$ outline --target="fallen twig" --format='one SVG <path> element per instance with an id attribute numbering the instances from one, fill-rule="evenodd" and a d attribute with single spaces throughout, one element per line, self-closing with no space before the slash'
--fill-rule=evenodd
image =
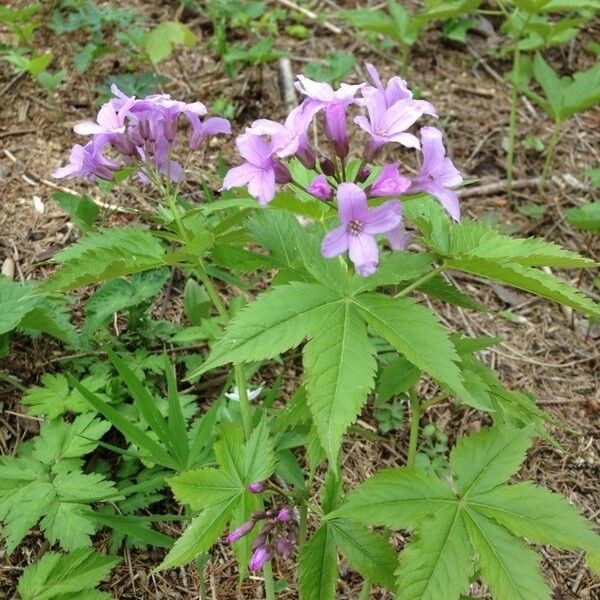
<path id="1" fill-rule="evenodd" d="M 312 20 L 316 21 L 323 27 L 335 34 L 338 35 L 342 33 L 342 30 L 328 21 L 320 21 L 318 15 L 312 11 L 296 4 L 288 0 L 275 0 L 280 4 L 292 10 L 299 12 L 308 18 Z"/>

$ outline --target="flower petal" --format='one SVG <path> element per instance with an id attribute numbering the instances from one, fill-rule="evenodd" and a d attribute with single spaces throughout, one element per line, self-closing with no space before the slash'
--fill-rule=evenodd
<path id="1" fill-rule="evenodd" d="M 237 187 L 245 186 L 256 174 L 259 169 L 260 168 L 250 163 L 244 163 L 241 165 L 233 168 L 228 171 L 224 178 L 221 190 L 228 190 Z"/>
<path id="2" fill-rule="evenodd" d="M 402 215 L 402 208 L 400 203 L 396 200 L 391 200 L 379 206 L 369 210 L 363 226 L 362 232 L 368 235 L 372 235 L 380 233 L 384 233 L 393 229 L 401 223 Z"/>
<path id="3" fill-rule="evenodd" d="M 333 258 L 347 251 L 348 249 L 350 235 L 348 233 L 345 225 L 342 225 L 330 231 L 324 238 L 322 242 L 321 251 L 322 255 L 327 258 Z"/>
<path id="4" fill-rule="evenodd" d="M 339 185 L 337 193 L 337 200 L 341 223 L 346 225 L 353 220 L 362 221 L 367 217 L 368 211 L 367 201 L 365 192 L 354 183 L 345 182 Z"/>
<path id="5" fill-rule="evenodd" d="M 349 235 L 349 257 L 355 266 L 357 272 L 363 276 L 368 276 L 373 274 L 376 270 L 379 260 L 379 253 L 376 241 L 373 236 L 362 233 L 357 235 Z"/>

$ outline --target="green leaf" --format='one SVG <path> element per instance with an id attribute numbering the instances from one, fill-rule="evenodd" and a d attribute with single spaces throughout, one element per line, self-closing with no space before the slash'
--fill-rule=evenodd
<path id="1" fill-rule="evenodd" d="M 244 456 L 243 473 L 244 477 L 243 481 L 246 485 L 253 482 L 258 482 L 266 480 L 272 475 L 275 467 L 275 459 L 274 454 L 273 441 L 269 433 L 268 420 L 264 417 L 253 431 L 245 447 Z"/>
<path id="2" fill-rule="evenodd" d="M 578 512 L 565 498 L 546 489 L 534 486 L 530 481 L 514 485 L 498 487 L 471 497 L 471 503 L 477 510 L 496 521 L 518 536 L 526 538 L 536 543 L 547 544 L 569 550 L 583 548 L 591 552 L 600 552 L 600 537 L 592 529 L 590 522 L 583 518 Z"/>
<path id="3" fill-rule="evenodd" d="M 92 588 L 98 584 L 121 559 L 119 557 L 105 556 L 88 549 L 81 549 L 65 555 L 52 552 L 45 553 L 40 560 L 24 569 L 23 573 L 19 580 L 18 590 L 21 600 L 55 600 L 65 594 L 85 593 L 85 598 L 92 597 Z"/>
<path id="4" fill-rule="evenodd" d="M 597 304 L 567 283 L 538 269 L 527 267 L 514 263 L 490 263 L 479 260 L 462 260 L 447 260 L 448 266 L 494 280 L 506 283 L 512 286 L 573 308 L 585 314 L 594 315 L 600 314 L 600 309 Z"/>
<path id="5" fill-rule="evenodd" d="M 201 554 L 209 550 L 223 532 L 228 521 L 235 509 L 239 500 L 238 496 L 231 499 L 226 500 L 203 511 L 199 516 L 194 518 L 183 534 L 176 542 L 158 568 L 160 570 L 170 569 L 184 564 L 193 560 Z"/>
<path id="6" fill-rule="evenodd" d="M 40 289 L 48 292 L 72 290 L 76 288 L 114 278 L 160 267 L 166 264 L 164 249 L 156 238 L 148 231 L 134 227 L 117 227 L 109 229 L 101 229 L 86 236 L 73 245 L 59 252 L 53 259 L 60 267 Z"/>
<path id="7" fill-rule="evenodd" d="M 29 296 L 38 287 L 31 283 L 21 285 L 0 275 L 0 335 L 18 328 L 41 331 L 47 333 L 68 344 L 76 345 L 78 337 L 74 327 L 70 322 L 68 314 L 62 305 L 55 301 L 46 298 Z"/>
<path id="8" fill-rule="evenodd" d="M 320 527 L 311 538 L 305 543 L 300 552 L 299 561 L 299 593 L 300 600 L 333 600 L 337 581 L 337 556 L 334 536 L 326 523 Z"/>
<path id="9" fill-rule="evenodd" d="M 93 225 L 100 213 L 100 209 L 88 196 L 80 196 L 65 192 L 59 191 L 53 192 L 52 197 L 63 210 L 67 212 L 76 226 L 84 233 L 88 233 L 93 229 Z"/>
<path id="10" fill-rule="evenodd" d="M 359 293 L 365 291 L 375 290 L 381 287 L 395 285 L 401 282 L 410 281 L 419 278 L 429 271 L 435 257 L 431 254 L 425 253 L 417 253 L 405 251 L 399 251 L 391 254 L 384 255 L 376 272 L 372 275 L 368 277 L 363 277 L 355 274 L 351 284 L 353 293 Z"/>
<path id="11" fill-rule="evenodd" d="M 465 516 L 468 533 L 478 558 L 482 575 L 497 600 L 550 600 L 550 589 L 539 571 L 539 562 L 535 553 L 527 547 L 525 543 L 515 538 L 500 526 L 482 515 L 468 511 Z"/>
<path id="12" fill-rule="evenodd" d="M 189 504 L 193 510 L 206 509 L 239 496 L 244 490 L 239 481 L 223 470 L 210 467 L 182 472 L 167 480 L 177 501 L 181 504 Z"/>
<path id="13" fill-rule="evenodd" d="M 532 433 L 530 428 L 524 429 L 518 429 L 509 427 L 483 428 L 479 433 L 461 438 L 450 454 L 450 461 L 455 477 L 456 486 L 461 495 L 465 496 L 488 490 L 502 483 L 509 477 L 516 473 L 525 459 L 527 450 L 530 446 Z"/>
<path id="14" fill-rule="evenodd" d="M 404 357 L 398 357 L 388 364 L 382 367 L 378 380 L 376 390 L 377 396 L 376 401 L 376 405 L 384 404 L 394 396 L 403 394 L 419 380 L 421 374 L 420 370 Z"/>
<path id="15" fill-rule="evenodd" d="M 130 515 L 111 514 L 88 511 L 83 514 L 91 520 L 112 529 L 116 532 L 123 533 L 149 546 L 170 549 L 175 542 L 169 537 L 152 528 L 147 517 L 141 517 Z"/>
<path id="16" fill-rule="evenodd" d="M 464 386 L 458 364 L 460 359 L 446 332 L 435 315 L 411 298 L 392 298 L 383 294 L 367 293 L 354 298 L 355 305 L 371 327 L 391 344 L 412 363 L 449 388 L 467 403 L 479 408 L 484 408 L 469 393 Z"/>
<path id="17" fill-rule="evenodd" d="M 261 295 L 251 304 L 236 315 L 227 328 L 224 335 L 218 341 L 204 364 L 188 377 L 194 377 L 218 366 L 231 362 L 250 362 L 274 357 L 284 351 L 297 345 L 306 337 L 318 330 L 323 320 L 340 301 L 339 296 L 333 291 L 319 284 L 294 282 L 286 285 L 279 286 Z"/>
<path id="18" fill-rule="evenodd" d="M 503 426 L 481 431 L 460 440 L 451 455 L 455 492 L 448 483 L 414 468 L 389 469 L 379 472 L 353 491 L 339 508 L 325 516 L 327 522 L 340 516 L 369 525 L 385 526 L 397 529 L 413 528 L 417 531 L 400 557 L 397 591 L 399 600 L 459 600 L 468 588 L 474 566 L 473 556 L 483 579 L 497 600 L 549 600 L 549 590 L 539 569 L 537 557 L 518 536 L 523 536 L 542 543 L 553 543 L 568 549 L 581 549 L 588 552 L 593 566 L 600 538 L 567 502 L 552 494 L 528 484 L 505 485 L 505 480 L 517 470 L 524 457 L 524 446 L 530 443 L 531 430 Z"/>
<path id="19" fill-rule="evenodd" d="M 390 590 L 394 590 L 394 574 L 397 564 L 396 555 L 388 543 L 382 536 L 374 534 L 365 527 L 344 519 L 334 519 L 327 522 L 339 550 L 345 555 L 352 568 L 356 570 L 364 577 Z"/>
<path id="20" fill-rule="evenodd" d="M 307 398 L 319 436 L 322 445 L 331 464 L 336 464 L 341 445 L 342 437 L 350 425 L 355 421 L 373 386 L 376 364 L 374 357 L 374 349 L 369 340 L 364 322 L 350 302 L 339 303 L 320 326 L 320 333 L 314 335 L 304 348 L 305 385 L 307 392 Z"/>
<path id="21" fill-rule="evenodd" d="M 90 405 L 101 414 L 115 427 L 122 433 L 129 442 L 148 452 L 156 463 L 171 469 L 178 470 L 178 465 L 174 458 L 159 444 L 140 427 L 130 421 L 118 411 L 99 398 L 96 394 L 92 393 L 70 377 L 71 384 L 75 386 Z"/>
<path id="22" fill-rule="evenodd" d="M 397 585 L 397 600 L 424 600 L 453 599 L 468 590 L 470 579 L 473 569 L 472 550 L 462 513 L 457 504 L 438 511 L 433 517 L 425 521 L 400 556 Z"/>
<path id="23" fill-rule="evenodd" d="M 565 215 L 568 222 L 576 228 L 592 232 L 598 234 L 600 233 L 600 200 L 596 200 L 596 201 L 580 207 L 568 209 Z"/>
<path id="24" fill-rule="evenodd" d="M 197 39 L 194 33 L 184 24 L 174 21 L 164 21 L 151 30 L 144 38 L 143 44 L 148 57 L 154 66 L 163 60 L 168 58 L 172 55 L 174 45 L 183 45 L 187 47 L 192 47 L 197 43 Z"/>
<path id="25" fill-rule="evenodd" d="M 134 274 L 129 280 L 121 278 L 110 281 L 99 287 L 87 301 L 85 306 L 86 318 L 84 333 L 89 336 L 101 327 L 105 326 L 114 314 L 129 308 L 137 312 L 149 306 L 150 302 L 154 300 L 168 279 L 170 274 L 168 269 L 164 268 Z"/>
<path id="26" fill-rule="evenodd" d="M 403 468 L 405 469 L 386 469 L 378 472 L 350 494 L 342 506 L 329 515 L 333 517 L 343 516 L 362 523 L 388 527 L 397 529 L 410 527 L 428 516 L 450 507 L 456 502 L 456 498 L 446 485 L 435 477 L 417 469 Z"/>

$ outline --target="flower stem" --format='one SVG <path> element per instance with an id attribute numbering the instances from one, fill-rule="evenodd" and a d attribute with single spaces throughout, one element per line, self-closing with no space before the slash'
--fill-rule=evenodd
<path id="1" fill-rule="evenodd" d="M 431 279 L 443 271 L 447 267 L 443 262 L 442 264 L 425 275 L 415 281 L 411 284 L 404 288 L 399 292 L 395 296 L 396 298 L 403 297 L 407 295 L 412 291 Z"/>
<path id="2" fill-rule="evenodd" d="M 514 165 L 514 148 L 516 133 L 517 107 L 518 101 L 518 91 L 515 80 L 512 82 L 511 103 L 509 126 L 509 134 L 507 154 L 507 191 L 510 199 L 512 196 L 513 167 Z M 513 58 L 513 77 L 517 77 L 517 74 L 520 67 L 520 51 L 518 43 L 515 46 Z"/>
<path id="3" fill-rule="evenodd" d="M 235 378 L 239 399 L 239 403 L 241 412 L 245 438 L 248 440 L 253 430 L 250 405 L 248 394 L 244 367 L 243 363 L 234 364 Z"/>
<path id="4" fill-rule="evenodd" d="M 414 467 L 416 456 L 419 431 L 419 422 L 421 414 L 421 404 L 414 388 L 412 386 L 409 391 L 410 404 L 411 408 L 411 419 L 409 443 L 407 461 L 407 467 Z"/>
<path id="5" fill-rule="evenodd" d="M 229 321 L 229 314 L 227 309 L 220 297 L 217 290 L 207 272 L 203 262 L 199 259 L 197 262 L 197 276 L 205 287 L 210 298 L 218 313 L 225 321 Z"/>
<path id="6" fill-rule="evenodd" d="M 275 591 L 274 581 L 272 569 L 272 564 L 269 560 L 263 567 L 264 580 L 265 594 L 266 600 L 275 600 L 276 596 Z"/>
<path id="7" fill-rule="evenodd" d="M 541 191 L 545 184 L 547 176 L 551 166 L 559 136 L 562 123 L 561 121 L 557 121 L 554 126 L 552 134 L 547 150 L 542 172 L 540 180 L 539 189 Z"/>
<path id="8" fill-rule="evenodd" d="M 370 579 L 366 578 L 363 583 L 363 586 L 360 593 L 358 600 L 368 600 L 369 596 L 370 596 L 371 586 L 372 584 Z"/>

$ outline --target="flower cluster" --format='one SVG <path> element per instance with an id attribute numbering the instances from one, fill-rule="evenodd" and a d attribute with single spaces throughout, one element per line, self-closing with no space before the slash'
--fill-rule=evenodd
<path id="1" fill-rule="evenodd" d="M 233 543 L 249 534 L 259 521 L 266 521 L 262 526 L 252 545 L 253 552 L 249 562 L 249 568 L 253 571 L 261 570 L 265 563 L 276 554 L 284 558 L 290 557 L 295 548 L 295 542 L 290 527 L 292 520 L 292 510 L 287 507 L 279 507 L 253 513 L 250 520 L 244 523 L 228 534 L 225 540 L 229 543 Z M 251 493 L 259 493 L 265 490 L 265 485 L 261 482 L 249 484 L 248 489 Z"/>
<path id="2" fill-rule="evenodd" d="M 299 76 L 296 87 L 306 98 L 291 112 L 283 124 L 265 119 L 256 120 L 236 141 L 237 149 L 246 162 L 228 171 L 223 182 L 223 190 L 247 185 L 249 193 L 265 206 L 276 196 L 277 185 L 292 182 L 292 176 L 286 162 L 293 156 L 316 174 L 306 191 L 327 203 L 335 198 L 341 224 L 328 233 L 323 240 L 322 253 L 329 258 L 347 252 L 358 273 L 364 276 L 374 273 L 379 262 L 379 250 L 375 235 L 384 234 L 392 249 L 404 249 L 412 238 L 403 227 L 401 196 L 423 192 L 433 195 L 454 219 L 459 220 L 460 213 L 457 195 L 451 188 L 462 183 L 462 177 L 446 155 L 441 131 L 433 127 L 422 127 L 418 136 L 408 130 L 423 116 L 438 117 L 434 107 L 427 101 L 414 99 L 404 80 L 393 76 L 384 86 L 376 69 L 366 64 L 372 82 L 355 85 L 342 84 L 336 91 L 330 85 Z M 401 174 L 399 164 L 376 165 L 375 161 L 383 146 L 392 143 L 420 151 L 422 157 L 420 172 L 410 179 Z M 355 115 L 353 122 L 368 135 L 357 169 L 349 170 L 348 108 L 353 105 L 365 114 Z M 319 155 L 308 141 L 308 130 L 314 118 L 323 113 L 324 132 L 333 153 L 329 156 Z M 379 198 L 389 198 L 383 204 Z"/>
<path id="3" fill-rule="evenodd" d="M 104 104 L 99 111 L 95 122 L 89 121 L 77 124 L 74 129 L 79 135 L 91 135 L 92 139 L 85 145 L 75 145 L 71 152 L 68 165 L 54 170 L 53 177 L 60 178 L 90 177 L 111 180 L 114 172 L 128 166 L 136 168 L 143 183 L 156 183 L 165 178 L 170 181 L 179 181 L 183 171 L 182 165 L 172 158 L 173 149 L 178 145 L 179 121 L 182 115 L 190 126 L 187 144 L 190 151 L 197 149 L 208 136 L 222 133 L 231 134 L 230 122 L 220 117 L 204 118 L 207 113 L 205 105 L 200 102 L 187 103 L 173 99 L 168 95 L 151 95 L 141 99 L 129 97 L 113 85 L 111 89 L 114 97 Z M 110 151 L 111 157 L 104 155 Z"/>

